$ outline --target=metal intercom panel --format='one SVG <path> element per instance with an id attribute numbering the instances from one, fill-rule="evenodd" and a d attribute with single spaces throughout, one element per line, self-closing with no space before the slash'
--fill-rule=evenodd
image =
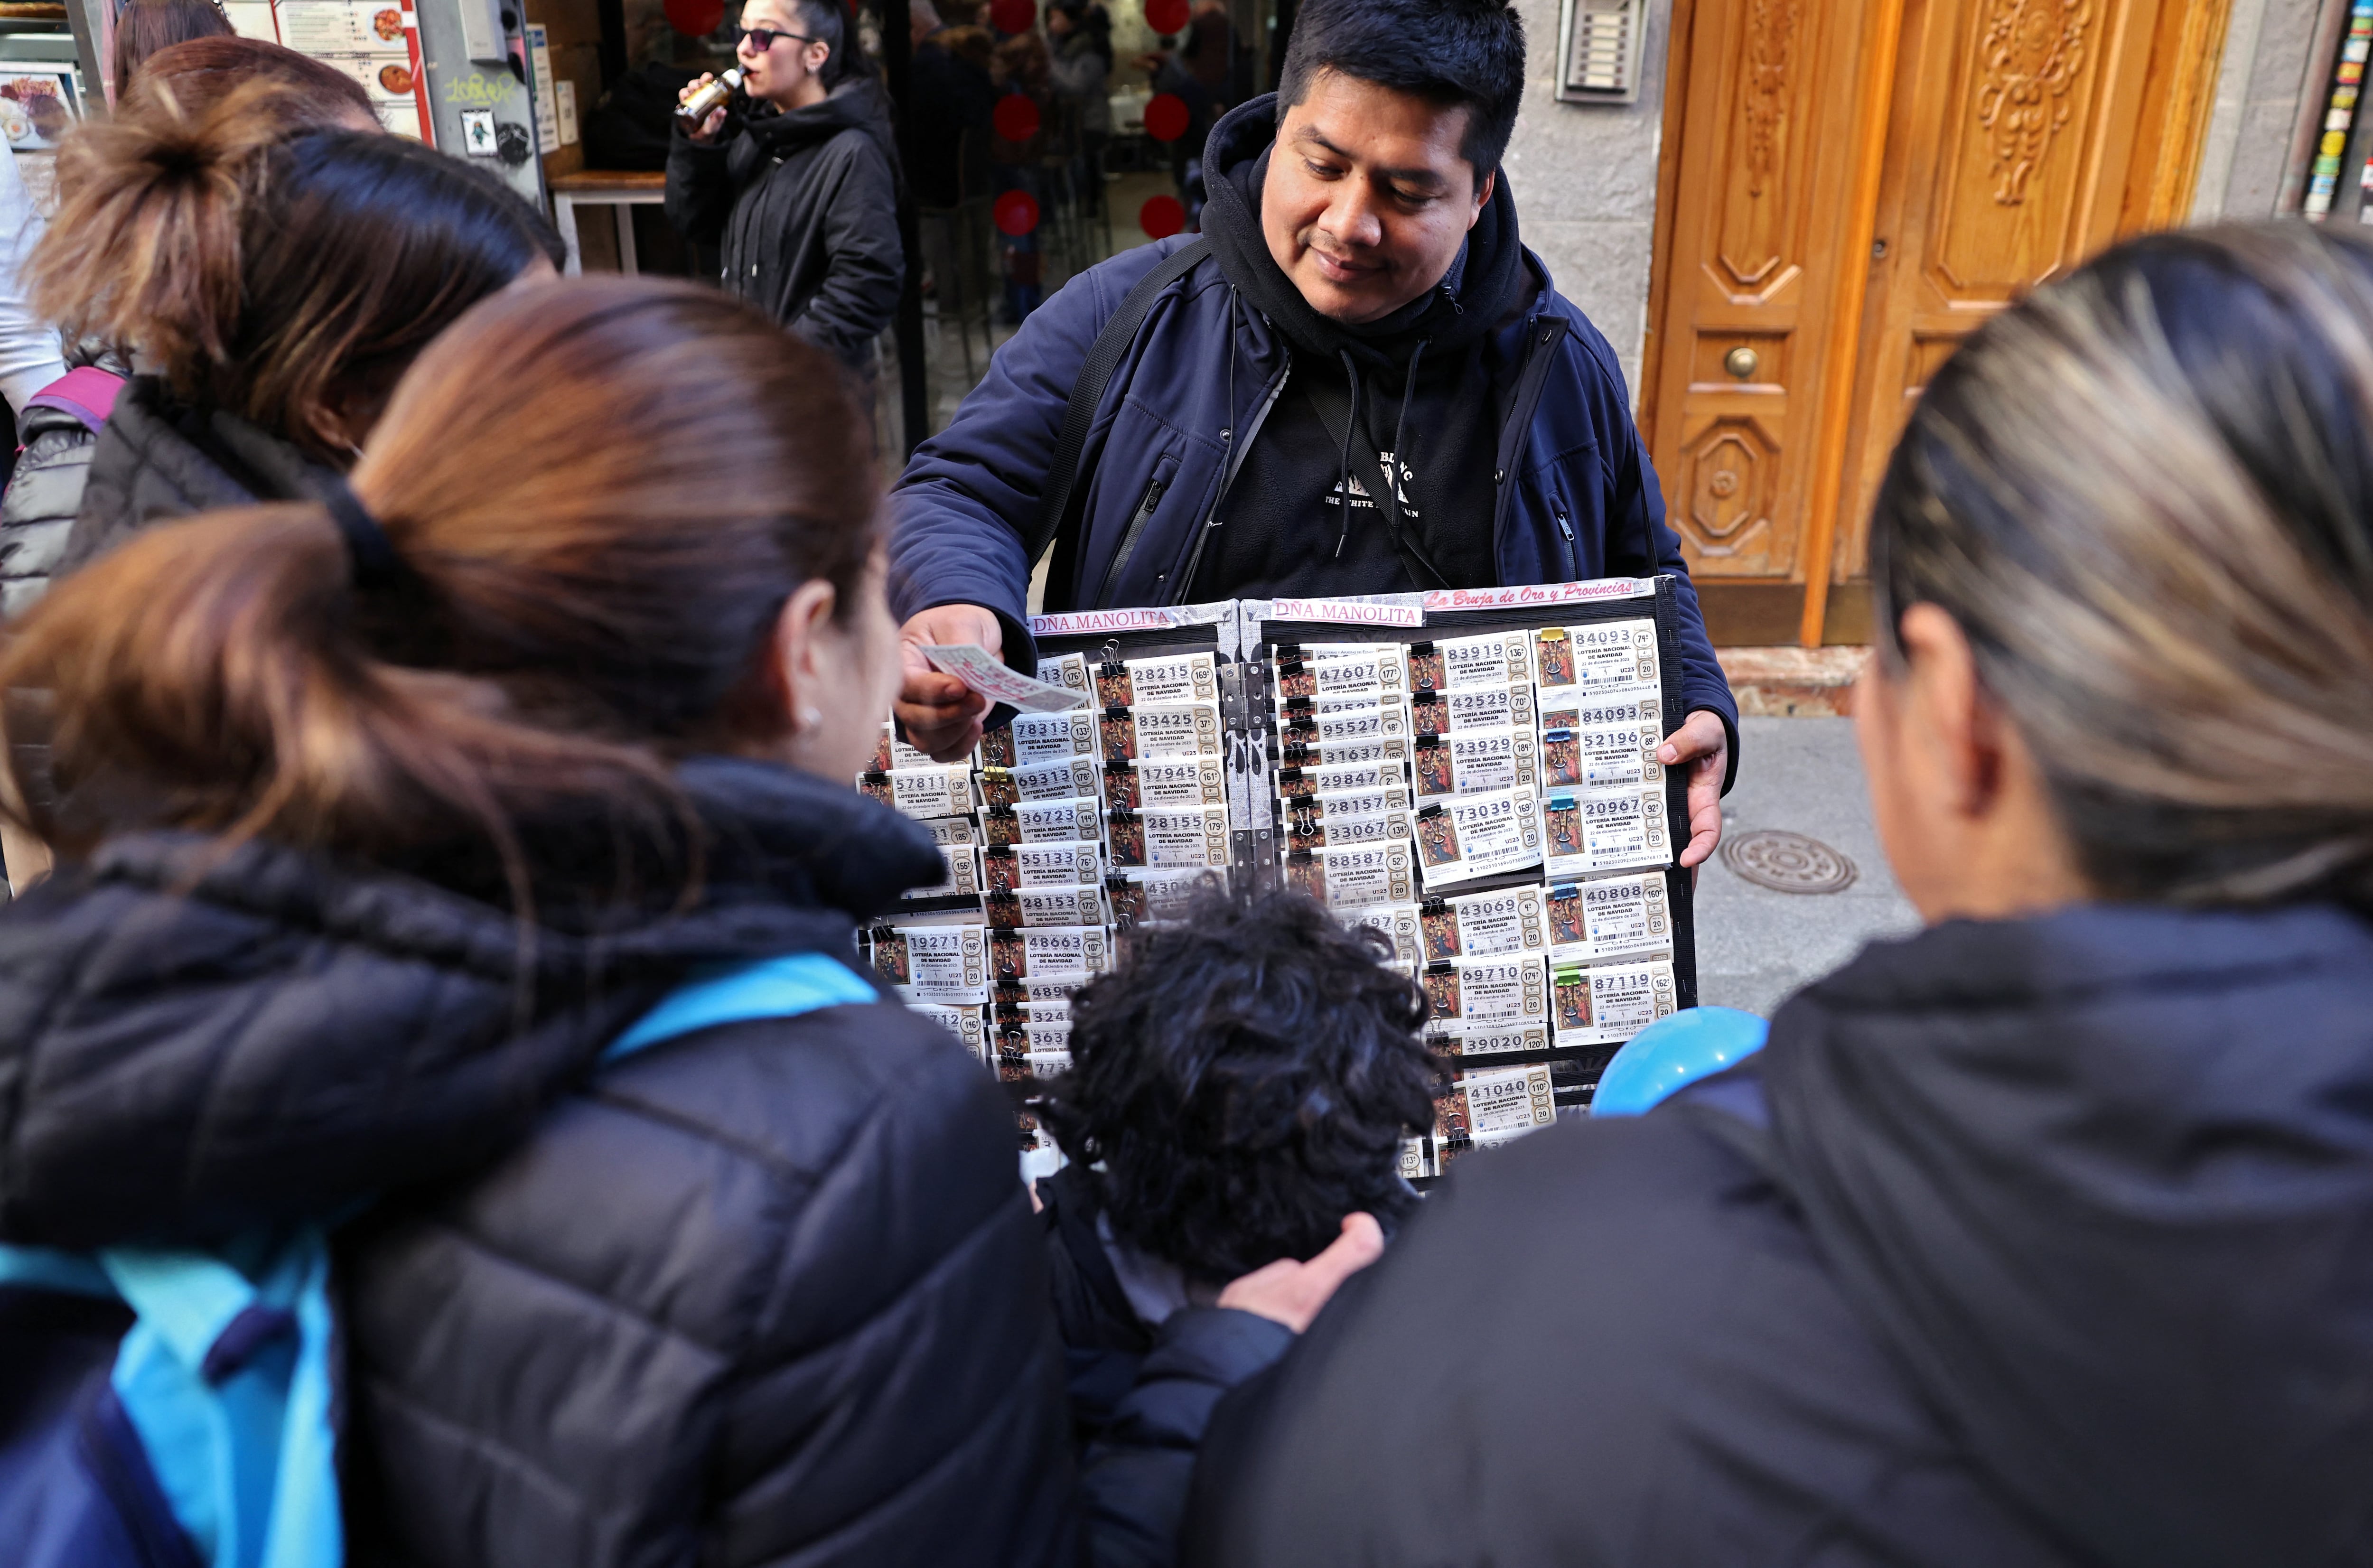
<path id="1" fill-rule="evenodd" d="M 1561 0 L 1559 99 L 1574 102 L 1631 103 L 1638 99 L 1647 27 L 1648 0 Z"/>

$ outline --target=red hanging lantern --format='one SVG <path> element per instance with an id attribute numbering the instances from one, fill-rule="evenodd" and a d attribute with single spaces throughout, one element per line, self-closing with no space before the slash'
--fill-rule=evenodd
<path id="1" fill-rule="evenodd" d="M 687 36 L 704 37 L 715 31 L 724 22 L 725 11 L 723 0 L 664 0 L 663 9 L 666 19 L 674 31 Z"/>
<path id="2" fill-rule="evenodd" d="M 995 0 L 988 10 L 992 26 L 999 31 L 1009 34 L 1017 34 L 1032 30 L 1037 23 L 1036 0 Z"/>
<path id="3" fill-rule="evenodd" d="M 1142 116 L 1147 135 L 1159 142 L 1172 142 L 1186 134 L 1192 115 L 1184 99 L 1175 94 L 1166 92 L 1155 96 L 1148 103 Z"/>
<path id="4" fill-rule="evenodd" d="M 993 125 L 998 136 L 1010 143 L 1026 142 L 1037 134 L 1041 125 L 1041 115 L 1037 104 L 1023 93 L 1009 92 L 999 99 L 993 111 Z"/>
<path id="5" fill-rule="evenodd" d="M 1006 193 L 995 201 L 992 211 L 995 225 L 1002 233 L 1017 239 L 1031 234 L 1040 223 L 1040 205 L 1029 193 L 1016 190 Z"/>
<path id="6" fill-rule="evenodd" d="M 1145 0 L 1143 14 L 1146 24 L 1153 32 L 1163 35 L 1175 34 L 1186 29 L 1190 18 L 1190 0 Z"/>
<path id="7" fill-rule="evenodd" d="M 1160 240 L 1174 236 L 1183 229 L 1186 218 L 1184 205 L 1176 198 L 1169 195 L 1157 195 L 1146 201 L 1140 209 L 1140 228 L 1151 239 Z"/>

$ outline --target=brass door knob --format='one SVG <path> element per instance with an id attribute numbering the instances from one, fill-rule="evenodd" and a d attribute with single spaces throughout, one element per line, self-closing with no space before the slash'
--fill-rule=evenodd
<path id="1" fill-rule="evenodd" d="M 1732 348 L 1725 356 L 1723 362 L 1725 369 L 1735 378 L 1743 380 L 1751 380 L 1759 369 L 1759 357 L 1754 349 L 1743 345 Z"/>

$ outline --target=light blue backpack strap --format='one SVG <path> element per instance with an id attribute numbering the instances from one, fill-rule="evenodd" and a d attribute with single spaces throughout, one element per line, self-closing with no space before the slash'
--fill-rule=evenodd
<path id="1" fill-rule="evenodd" d="M 756 961 L 693 977 L 668 995 L 607 1047 L 602 1059 L 610 1062 L 669 1039 L 720 1024 L 768 1018 L 787 1018 L 834 1006 L 869 1003 L 882 1000 L 879 992 L 847 965 L 823 953 L 808 952 Z"/>
<path id="2" fill-rule="evenodd" d="M 118 1351 L 111 1384 L 176 1516 L 211 1568 L 320 1568 L 344 1562 L 332 1412 L 332 1315 L 327 1294 L 330 1253 L 322 1233 L 308 1229 L 261 1258 L 252 1278 L 221 1258 L 199 1253 L 115 1248 L 99 1255 L 100 1264 L 137 1318 Z"/>
<path id="3" fill-rule="evenodd" d="M 345 1562 L 333 1409 L 334 1378 L 329 1354 L 335 1337 L 328 1293 L 330 1254 L 325 1245 L 310 1255 L 293 1305 L 298 1321 L 300 1351 L 289 1383 L 270 1521 L 258 1568 L 320 1568 Z"/>
<path id="4" fill-rule="evenodd" d="M 88 1256 L 31 1246 L 0 1246 L 0 1287 L 16 1286 L 113 1299 L 119 1294 L 103 1268 Z"/>
<path id="5" fill-rule="evenodd" d="M 1623 1045 L 1603 1071 L 1590 1105 L 1593 1117 L 1642 1114 L 1685 1086 L 1729 1068 L 1761 1050 L 1769 1035 L 1769 1023 L 1754 1014 L 1724 1007 L 1703 1007 L 1680 1011 L 1656 1021 Z"/>
<path id="6" fill-rule="evenodd" d="M 251 1243 L 240 1259 L 255 1265 L 245 1271 L 221 1257 L 191 1252 L 115 1248 L 88 1258 L 35 1248 L 0 1247 L 0 1281 L 121 1296 L 136 1316 L 118 1352 L 111 1383 L 173 1513 L 210 1568 L 334 1568 L 345 1561 L 333 1418 L 332 1312 L 327 1294 L 330 1258 L 324 1233 L 309 1229 L 274 1247 Z M 876 1001 L 881 994 L 848 965 L 824 954 L 804 952 L 697 975 L 668 995 L 607 1048 L 603 1059 L 616 1059 L 668 1039 L 719 1024 Z"/>

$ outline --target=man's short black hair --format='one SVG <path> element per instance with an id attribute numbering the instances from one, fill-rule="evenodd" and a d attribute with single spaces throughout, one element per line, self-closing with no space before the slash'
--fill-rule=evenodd
<path id="1" fill-rule="evenodd" d="M 1207 894 L 1175 923 L 1141 933 L 1122 966 L 1084 987 L 1072 1000 L 1071 1071 L 1048 1087 L 1044 1122 L 1074 1162 L 1101 1164 L 1103 1196 L 1118 1238 L 1196 1279 L 1222 1283 L 1283 1258 L 1308 1258 L 1338 1237 L 1343 1215 L 1364 1210 L 1390 1224 L 1414 1199 L 1398 1173 L 1399 1141 L 1430 1125 L 1444 1067 L 1424 1041 L 1425 996 L 1402 970 L 1385 966 L 1390 949 L 1379 932 L 1345 926 L 1297 892 L 1244 900 Z"/>
<path id="2" fill-rule="evenodd" d="M 1315 76 L 1328 70 L 1428 99 L 1440 106 L 1464 105 L 1471 116 L 1461 150 L 1480 180 L 1498 169 L 1514 128 L 1525 84 L 1525 40 L 1521 18 L 1505 0 L 1303 0 L 1285 54 L 1277 107 L 1279 117 L 1304 99 Z"/>

